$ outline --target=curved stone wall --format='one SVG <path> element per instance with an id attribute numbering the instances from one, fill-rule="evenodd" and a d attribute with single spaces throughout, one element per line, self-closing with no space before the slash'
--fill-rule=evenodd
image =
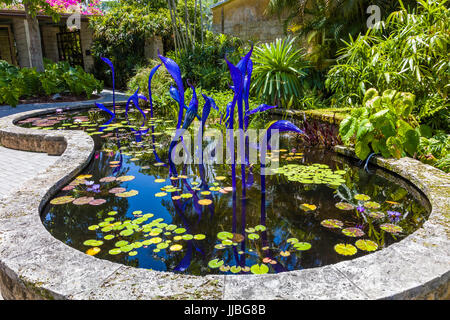
<path id="1" fill-rule="evenodd" d="M 94 141 L 82 131 L 40 131 L 16 127 L 13 120 L 36 115 L 36 112 L 27 112 L 0 119 L 0 137 L 15 135 L 17 150 L 31 139 L 51 141 L 63 141 L 66 147 L 57 162 L 46 171 L 30 180 L 12 196 L 0 201 L 0 289 L 5 299 L 217 299 L 441 299 L 449 297 L 450 256 L 449 225 L 450 191 L 450 176 L 441 171 L 410 158 L 397 160 L 373 158 L 374 163 L 407 179 L 417 186 L 429 199 L 432 209 L 429 219 L 421 228 L 403 240 L 373 254 L 323 267 L 266 275 L 227 275 L 191 276 L 130 267 L 89 256 L 58 241 L 44 228 L 39 215 L 44 205 L 62 186 L 78 175 L 89 162 L 94 152 Z M 336 152 L 353 157 L 351 149 L 336 146 Z"/>

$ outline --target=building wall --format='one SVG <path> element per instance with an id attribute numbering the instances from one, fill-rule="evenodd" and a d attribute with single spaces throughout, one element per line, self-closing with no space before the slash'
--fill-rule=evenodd
<path id="1" fill-rule="evenodd" d="M 269 42 L 279 37 L 284 37 L 283 24 L 277 17 L 268 18 L 263 14 L 270 0 L 232 0 L 212 9 L 213 13 L 213 32 L 229 34 L 238 37 L 244 40 L 252 40 L 256 41 Z"/>
<path id="2" fill-rule="evenodd" d="M 58 62 L 59 60 L 58 46 L 57 45 L 56 35 L 59 31 L 59 27 L 50 26 L 46 26 L 46 25 L 41 27 L 43 47 L 43 56 L 53 61 L 54 62 Z"/>
<path id="3" fill-rule="evenodd" d="M 94 60 L 92 54 L 90 54 L 90 52 L 93 40 L 93 32 L 89 27 L 89 22 L 87 21 L 82 21 L 81 24 L 80 34 L 81 42 L 81 47 L 83 52 L 84 70 L 88 72 L 89 72 L 93 69 L 94 65 Z"/>

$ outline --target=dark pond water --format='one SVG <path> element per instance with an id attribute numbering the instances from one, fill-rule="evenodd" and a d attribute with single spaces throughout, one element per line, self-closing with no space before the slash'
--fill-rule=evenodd
<path id="1" fill-rule="evenodd" d="M 287 134 L 281 139 L 279 152 L 273 151 L 272 156 L 279 154 L 279 166 L 285 172 L 265 177 L 265 195 L 258 165 L 246 169 L 246 197 L 242 198 L 241 165 L 236 166 L 237 191 L 232 191 L 231 165 L 178 165 L 178 179 L 169 179 L 168 147 L 175 125 L 175 120 L 159 118 L 145 122 L 155 130 L 140 136 L 130 129 L 122 109 L 116 126 L 98 127 L 110 118 L 107 114 L 96 110 L 60 113 L 21 121 L 18 125 L 46 130 L 82 129 L 91 134 L 96 146 L 95 156 L 80 176 L 61 190 L 42 212 L 42 222 L 52 235 L 70 246 L 99 258 L 135 267 L 200 275 L 215 273 L 272 273 L 323 266 L 369 254 L 402 239 L 421 226 L 428 216 L 427 202 L 417 190 L 398 178 L 369 166 L 369 172 L 346 158 L 322 149 L 302 147 L 295 135 Z M 129 112 L 133 129 L 142 125 L 142 117 L 136 112 Z"/>

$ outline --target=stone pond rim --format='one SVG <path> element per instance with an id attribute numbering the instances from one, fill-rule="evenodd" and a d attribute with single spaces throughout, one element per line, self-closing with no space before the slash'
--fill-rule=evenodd
<path id="1" fill-rule="evenodd" d="M 86 133 L 79 131 L 62 132 L 42 131 L 17 127 L 14 122 L 28 117 L 51 113 L 55 111 L 50 109 L 43 111 L 29 111 L 0 119 L 0 143 L 7 138 L 8 147 L 21 150 L 47 152 L 53 147 L 63 153 L 53 165 L 27 182 L 9 197 L 0 201 L 0 289 L 5 299 L 231 299 L 449 299 L 450 257 L 449 225 L 450 211 L 450 175 L 411 158 L 393 159 L 372 158 L 371 162 L 408 180 L 425 194 L 432 208 L 429 218 L 422 227 L 401 241 L 372 254 L 322 267 L 265 275 L 218 275 L 194 276 L 134 268 L 89 256 L 57 240 L 44 228 L 39 216 L 42 208 L 57 191 L 82 171 L 92 158 L 94 151 L 94 142 Z M 335 152 L 354 158 L 353 150 L 338 145 Z M 70 108 L 71 110 L 88 108 L 84 105 Z M 48 149 L 41 147 L 46 144 Z"/>

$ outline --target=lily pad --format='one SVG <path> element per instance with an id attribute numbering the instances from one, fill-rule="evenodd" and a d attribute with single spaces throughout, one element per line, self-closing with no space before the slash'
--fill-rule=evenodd
<path id="1" fill-rule="evenodd" d="M 207 237 L 203 234 L 197 234 L 192 237 L 196 240 L 202 240 L 206 238 Z"/>
<path id="2" fill-rule="evenodd" d="M 107 176 L 109 177 L 104 177 L 99 180 L 99 182 L 106 182 L 106 183 L 115 181 L 116 179 L 116 177 L 112 176 Z"/>
<path id="3" fill-rule="evenodd" d="M 311 248 L 311 244 L 307 242 L 299 242 L 295 244 L 294 243 L 294 248 L 300 251 L 305 251 L 310 249 Z"/>
<path id="4" fill-rule="evenodd" d="M 75 198 L 71 196 L 61 196 L 63 197 L 58 197 L 51 200 L 50 203 L 54 205 L 59 205 L 66 204 L 71 202 L 76 199 Z"/>
<path id="5" fill-rule="evenodd" d="M 87 246 L 91 246 L 96 247 L 101 246 L 103 243 L 104 242 L 100 240 L 90 239 L 91 240 L 87 240 L 83 242 L 83 245 Z"/>
<path id="6" fill-rule="evenodd" d="M 343 222 L 339 220 L 335 219 L 327 219 L 322 221 L 321 220 L 321 225 L 327 228 L 341 228 L 343 226 Z"/>
<path id="7" fill-rule="evenodd" d="M 248 239 L 252 240 L 256 240 L 260 238 L 261 237 L 257 234 L 255 233 L 251 233 L 247 235 Z"/>
<path id="8" fill-rule="evenodd" d="M 350 228 L 346 228 L 342 230 L 342 233 L 347 236 L 352 237 L 360 237 L 365 235 L 364 231 L 359 228 L 351 227 Z"/>
<path id="9" fill-rule="evenodd" d="M 182 250 L 183 246 L 182 248 L 182 245 L 176 244 L 169 247 L 170 251 L 178 251 Z"/>
<path id="10" fill-rule="evenodd" d="M 101 249 L 97 247 L 95 247 L 88 249 L 86 252 L 86 254 L 93 256 L 97 254 L 101 251 Z"/>
<path id="11" fill-rule="evenodd" d="M 96 206 L 102 205 L 102 204 L 106 203 L 106 200 L 104 199 L 93 199 L 95 200 L 91 200 L 89 203 L 89 205 Z"/>
<path id="12" fill-rule="evenodd" d="M 120 193 L 116 193 L 116 196 L 119 197 L 129 197 L 136 196 L 139 192 L 136 190 L 131 190 L 129 191 Z"/>
<path id="13" fill-rule="evenodd" d="M 250 269 L 250 271 L 254 274 L 266 274 L 269 270 L 268 266 L 264 264 L 254 264 Z"/>
<path id="14" fill-rule="evenodd" d="M 198 201 L 198 204 L 204 206 L 206 206 L 212 204 L 213 201 L 209 199 L 202 199 Z"/>
<path id="15" fill-rule="evenodd" d="M 109 193 L 115 194 L 120 193 L 122 193 L 126 191 L 126 188 L 120 187 L 115 187 L 117 188 L 113 188 L 109 190 Z"/>
<path id="16" fill-rule="evenodd" d="M 240 266 L 231 266 L 230 269 L 231 272 L 234 273 L 238 273 L 242 270 Z"/>
<path id="17" fill-rule="evenodd" d="M 369 211 L 368 216 L 375 219 L 381 219 L 385 217 L 385 213 L 379 211 L 375 211 L 374 212 L 370 212 Z"/>
<path id="18" fill-rule="evenodd" d="M 373 241 L 360 239 L 355 242 L 356 247 L 364 251 L 374 251 L 378 249 L 378 244 Z"/>
<path id="19" fill-rule="evenodd" d="M 380 225 L 380 229 L 384 230 L 384 231 L 395 234 L 398 233 L 402 232 L 404 230 L 399 226 L 393 224 L 387 223 L 385 224 Z"/>
<path id="20" fill-rule="evenodd" d="M 257 231 L 258 231 L 262 232 L 266 230 L 266 227 L 263 225 L 258 225 L 253 228 Z"/>
<path id="21" fill-rule="evenodd" d="M 356 254 L 357 250 L 358 249 L 354 246 L 350 244 L 344 244 L 343 243 L 335 245 L 334 249 L 337 253 L 342 255 L 349 256 Z"/>
<path id="22" fill-rule="evenodd" d="M 307 211 L 312 211 L 316 210 L 317 207 L 315 205 L 311 204 L 301 204 L 300 207 L 302 210 Z"/>
<path id="23" fill-rule="evenodd" d="M 339 202 L 335 204 L 336 207 L 341 210 L 353 210 L 354 208 L 354 206 L 348 203 L 343 202 Z"/>
<path id="24" fill-rule="evenodd" d="M 108 251 L 110 252 L 107 252 L 111 255 L 116 255 L 122 253 L 121 249 L 119 248 L 115 248 Z"/>
<path id="25" fill-rule="evenodd" d="M 167 193 L 165 192 L 158 192 L 160 193 L 156 193 L 155 196 L 156 197 L 163 197 L 167 195 Z"/>
<path id="26" fill-rule="evenodd" d="M 364 206 L 365 207 L 369 209 L 378 209 L 380 208 L 380 204 L 376 202 L 372 201 L 368 201 L 363 204 Z"/>
<path id="27" fill-rule="evenodd" d="M 362 201 L 367 201 L 371 199 L 370 196 L 363 194 L 356 194 L 354 197 L 354 199 Z"/>
<path id="28" fill-rule="evenodd" d="M 116 178 L 117 181 L 123 182 L 130 181 L 135 179 L 135 177 L 131 175 L 127 175 L 129 176 L 121 176 Z"/>
<path id="29" fill-rule="evenodd" d="M 217 238 L 221 240 L 231 239 L 233 238 L 233 234 L 229 232 L 224 231 L 217 233 Z"/>

